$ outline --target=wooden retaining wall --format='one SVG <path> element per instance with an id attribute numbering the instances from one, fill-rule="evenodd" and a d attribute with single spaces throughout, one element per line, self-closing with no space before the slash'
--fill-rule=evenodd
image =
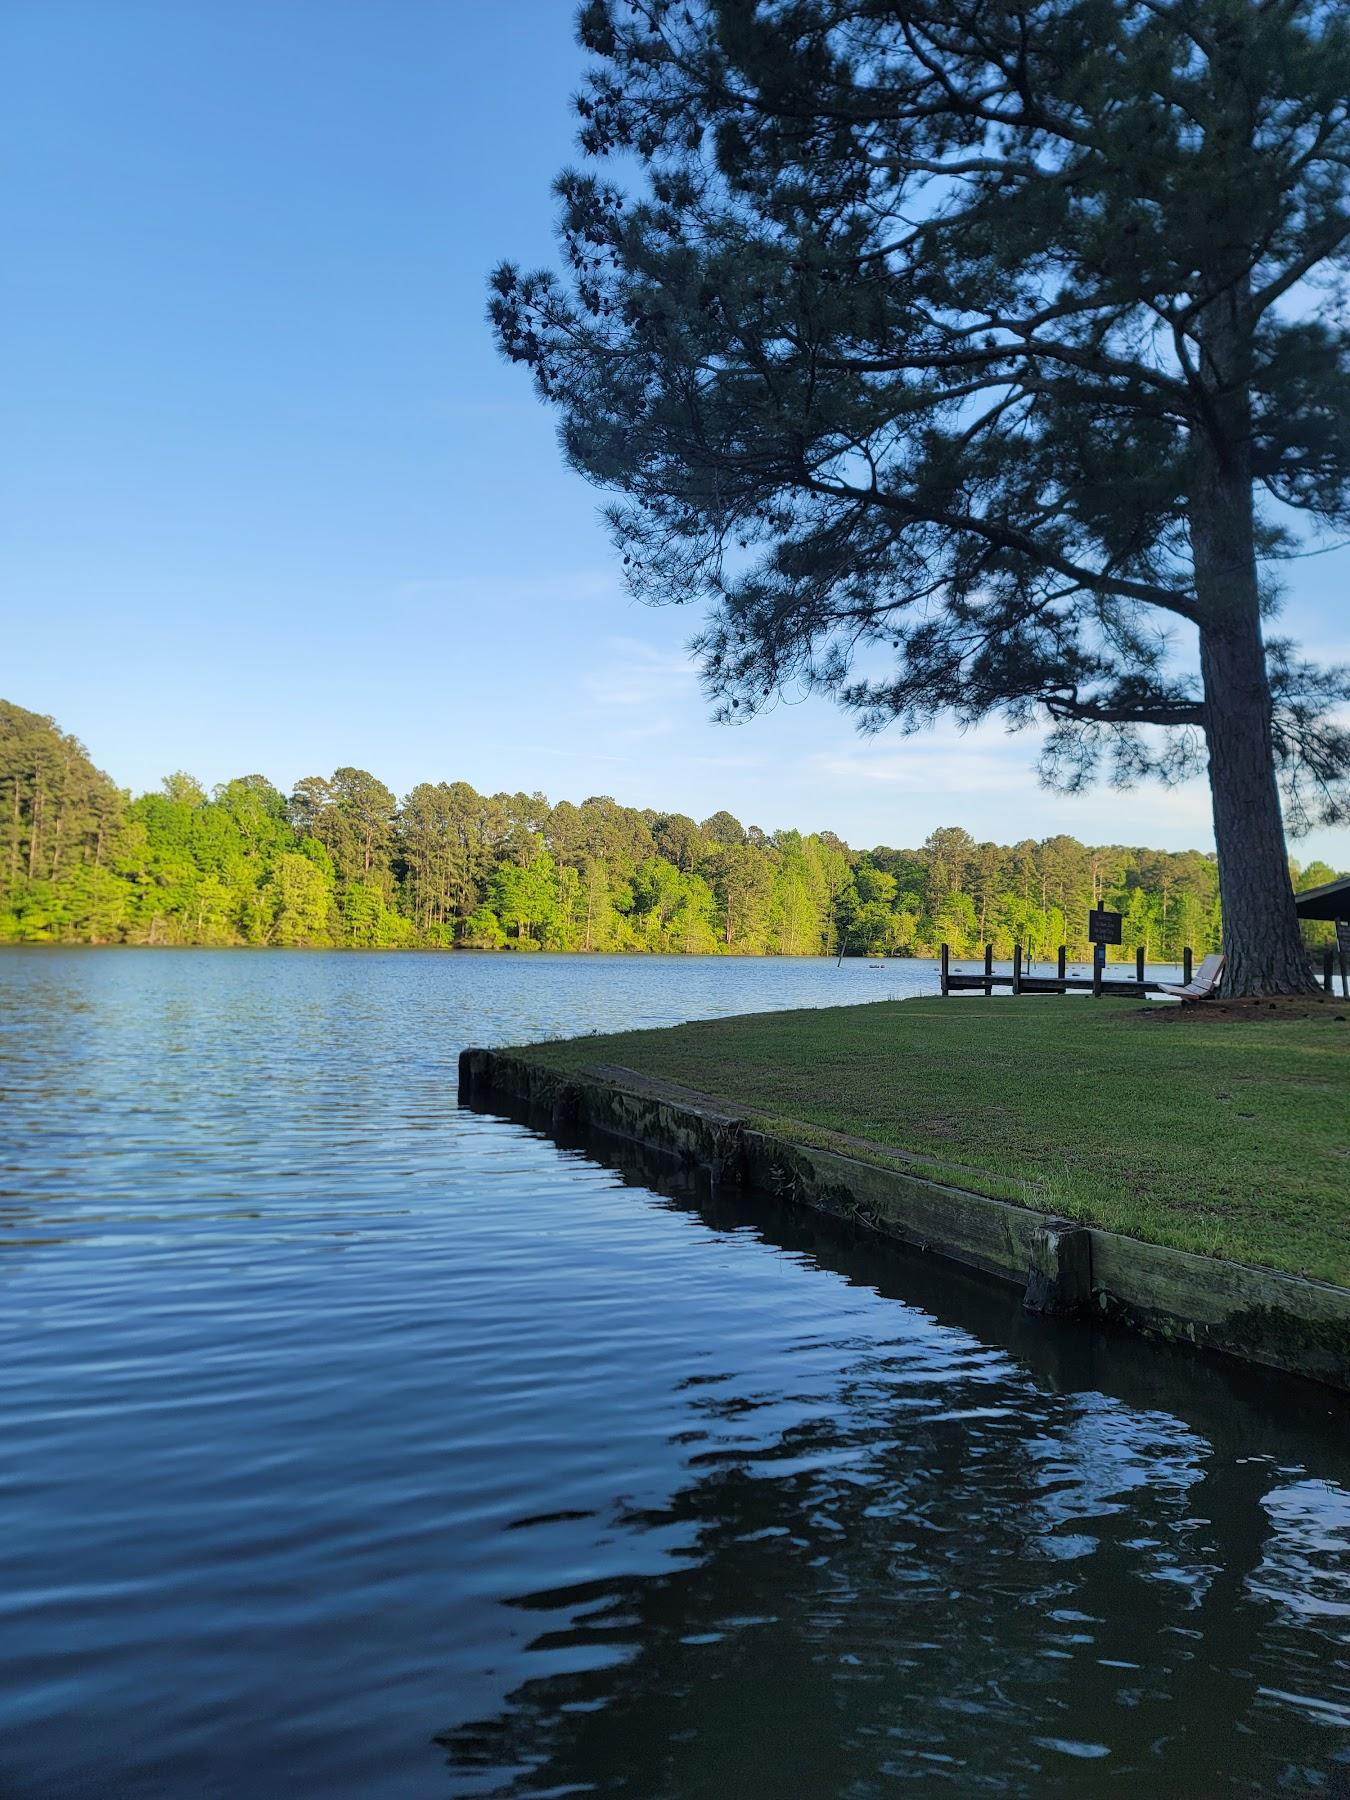
<path id="1" fill-rule="evenodd" d="M 1149 1335 L 1196 1346 L 1320 1381 L 1350 1393 L 1350 1289 L 1158 1246 L 841 1153 L 794 1143 L 756 1128 L 743 1111 L 709 1096 L 608 1064 L 561 1072 L 519 1053 L 469 1049 L 459 1059 L 460 1094 L 482 1102 L 495 1096 L 526 1106 L 531 1120 L 548 1130 L 584 1127 L 661 1151 L 707 1171 L 714 1180 L 744 1185 L 851 1220 L 909 1246 L 975 1268 L 1021 1288 L 1028 1310 L 1070 1317 L 1111 1319 Z"/>

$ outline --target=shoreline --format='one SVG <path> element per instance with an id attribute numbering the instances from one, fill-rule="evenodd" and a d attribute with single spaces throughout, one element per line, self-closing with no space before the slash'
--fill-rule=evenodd
<path id="1" fill-rule="evenodd" d="M 525 1109 L 531 1121 L 552 1135 L 579 1126 L 702 1169 L 711 1179 L 850 1220 L 866 1231 L 1021 1288 L 1028 1313 L 1121 1326 L 1146 1337 L 1242 1360 L 1350 1393 L 1350 1289 L 1331 1282 L 1167 1246 L 974 1191 L 923 1172 L 924 1157 L 906 1158 L 892 1146 L 849 1141 L 844 1149 L 819 1147 L 766 1127 L 750 1108 L 627 1068 L 602 1062 L 561 1070 L 537 1059 L 538 1046 L 507 1050 L 465 1049 L 459 1061 L 460 1097 L 482 1104 L 496 1098 Z"/>
<path id="2" fill-rule="evenodd" d="M 202 951 L 322 954 L 423 955 L 532 961 L 551 958 L 580 960 L 752 962 L 757 963 L 822 963 L 879 968 L 907 968 L 931 964 L 936 981 L 940 965 L 938 956 L 901 954 L 846 954 L 842 959 L 834 952 L 803 952 L 723 950 L 676 951 L 629 948 L 597 950 L 536 947 L 409 944 L 398 945 L 141 942 L 124 941 L 0 939 L 0 951 L 95 950 L 177 952 Z M 979 956 L 952 957 L 953 970 L 980 972 L 984 968 Z M 1176 973 L 1182 964 L 1156 961 L 1147 963 L 1145 968 Z M 1070 972 L 1090 972 L 1090 957 L 1069 960 Z M 1108 962 L 1107 967 L 1134 970 L 1133 958 Z M 1025 969 L 1053 966 L 1050 957 L 1023 964 Z M 1012 966 L 1011 958 L 995 959 L 995 970 Z"/>

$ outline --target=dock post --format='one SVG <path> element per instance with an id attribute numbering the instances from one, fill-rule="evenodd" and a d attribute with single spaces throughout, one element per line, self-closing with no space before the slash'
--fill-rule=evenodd
<path id="1" fill-rule="evenodd" d="M 1142 987 L 1145 980 L 1145 949 L 1142 945 L 1136 948 L 1136 979 Z"/>
<path id="2" fill-rule="evenodd" d="M 990 997 L 993 991 L 992 976 L 993 951 L 991 943 L 985 945 L 984 962 L 984 993 L 986 997 Z"/>
<path id="3" fill-rule="evenodd" d="M 1066 946 L 1061 945 L 1058 949 L 1057 960 L 1057 981 L 1062 984 L 1066 981 L 1067 953 Z M 1060 990 L 1061 995 L 1065 990 L 1061 984 Z"/>
<path id="4" fill-rule="evenodd" d="M 949 946 L 944 942 L 940 947 L 940 968 L 941 994 L 946 998 L 949 994 Z"/>
<path id="5" fill-rule="evenodd" d="M 1020 994 L 1021 990 L 1022 968 L 1022 948 L 1020 944 L 1014 946 L 1013 957 L 1012 990 L 1014 995 Z"/>
<path id="6" fill-rule="evenodd" d="M 1193 967 L 1193 952 L 1190 944 L 1183 947 L 1183 985 L 1189 985 L 1192 979 Z"/>

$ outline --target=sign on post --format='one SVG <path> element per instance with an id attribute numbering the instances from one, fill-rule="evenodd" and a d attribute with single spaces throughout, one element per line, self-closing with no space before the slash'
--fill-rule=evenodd
<path id="1" fill-rule="evenodd" d="M 1119 945 L 1122 941 L 1122 930 L 1123 914 L 1100 908 L 1095 908 L 1089 911 L 1089 924 L 1088 933 L 1089 941 L 1095 945 Z"/>

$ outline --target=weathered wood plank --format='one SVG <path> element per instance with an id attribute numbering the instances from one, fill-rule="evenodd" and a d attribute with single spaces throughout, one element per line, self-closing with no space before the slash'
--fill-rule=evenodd
<path id="1" fill-rule="evenodd" d="M 1159 984 L 1159 990 L 1185 1000 L 1201 1000 L 1207 998 L 1217 987 L 1222 974 L 1224 959 L 1222 955 L 1212 953 L 1204 958 L 1193 979 L 1186 985 Z"/>

